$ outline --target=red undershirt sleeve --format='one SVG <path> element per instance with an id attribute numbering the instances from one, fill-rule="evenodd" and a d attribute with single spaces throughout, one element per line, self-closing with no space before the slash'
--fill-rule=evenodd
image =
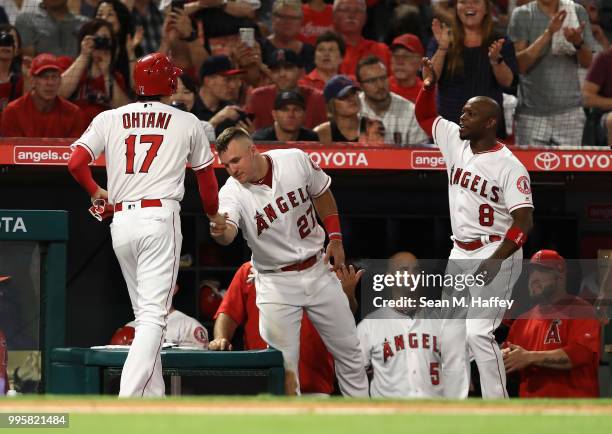
<path id="1" fill-rule="evenodd" d="M 89 164 L 92 160 L 89 152 L 81 146 L 76 146 L 70 157 L 68 164 L 68 169 L 73 177 L 86 191 L 92 197 L 99 188 L 99 186 L 93 178 Z"/>
<path id="2" fill-rule="evenodd" d="M 205 213 L 212 216 L 217 214 L 219 205 L 218 194 L 218 183 L 212 165 L 210 165 L 205 168 L 196 172 L 197 179 L 200 196 Z"/>
<path id="3" fill-rule="evenodd" d="M 435 88 L 433 87 L 427 89 L 423 86 L 418 94 L 415 105 L 415 115 L 420 126 L 431 138 L 432 136 L 432 132 L 433 124 L 438 115 L 435 102 Z"/>

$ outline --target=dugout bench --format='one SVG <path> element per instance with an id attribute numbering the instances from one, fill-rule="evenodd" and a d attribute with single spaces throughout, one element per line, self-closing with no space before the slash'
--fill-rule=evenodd
<path id="1" fill-rule="evenodd" d="M 237 378 L 241 381 L 245 377 L 259 377 L 260 383 L 265 384 L 264 389 L 255 392 L 276 395 L 284 395 L 284 373 L 282 353 L 274 349 L 251 351 L 204 351 L 173 349 L 161 350 L 162 369 L 164 376 L 170 376 L 170 395 L 182 395 L 182 377 Z M 56 394 L 101 394 L 105 392 L 105 384 L 110 376 L 118 379 L 127 356 L 128 349 L 54 348 L 51 353 L 51 368 L 48 376 L 47 393 Z"/>

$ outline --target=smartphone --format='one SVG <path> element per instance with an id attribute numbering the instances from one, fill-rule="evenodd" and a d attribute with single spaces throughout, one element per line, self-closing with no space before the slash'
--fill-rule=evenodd
<path id="1" fill-rule="evenodd" d="M 240 38 L 243 43 L 250 47 L 254 47 L 255 43 L 255 39 L 254 30 L 253 28 L 240 28 L 239 30 L 240 34 Z"/>
<path id="2" fill-rule="evenodd" d="M 171 9 L 184 9 L 184 6 L 186 2 L 186 0 L 172 0 L 171 7 Z"/>

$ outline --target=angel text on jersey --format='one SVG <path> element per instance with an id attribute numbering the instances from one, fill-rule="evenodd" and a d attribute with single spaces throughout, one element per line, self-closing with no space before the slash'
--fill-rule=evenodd
<path id="1" fill-rule="evenodd" d="M 423 349 L 427 350 L 430 349 L 434 353 L 440 355 L 440 350 L 438 344 L 438 338 L 437 336 L 424 333 L 408 333 L 405 340 L 403 335 L 397 335 L 391 340 L 385 338 L 383 344 L 383 358 L 385 363 L 390 357 L 393 357 L 397 352 L 413 349 Z"/>
<path id="2" fill-rule="evenodd" d="M 133 112 L 131 113 L 124 113 L 122 117 L 123 125 L 124 129 L 143 128 L 154 128 L 167 129 L 171 120 L 172 114 L 160 112 Z"/>
<path id="3" fill-rule="evenodd" d="M 306 192 L 306 188 L 300 188 L 289 192 L 276 198 L 274 202 L 266 205 L 261 211 L 257 210 L 254 216 L 257 228 L 257 235 L 259 236 L 265 230 L 269 229 L 269 225 L 273 223 L 277 220 L 279 215 L 287 213 L 291 209 L 297 208 L 302 204 L 309 202 L 310 198 Z"/>
<path id="4" fill-rule="evenodd" d="M 489 181 L 479 175 L 473 174 L 471 172 L 458 167 L 457 168 L 453 165 L 449 174 L 449 185 L 458 185 L 463 188 L 478 194 L 483 197 L 488 199 L 495 203 L 498 203 L 500 198 L 499 193 L 500 188 L 497 186 L 491 186 Z"/>

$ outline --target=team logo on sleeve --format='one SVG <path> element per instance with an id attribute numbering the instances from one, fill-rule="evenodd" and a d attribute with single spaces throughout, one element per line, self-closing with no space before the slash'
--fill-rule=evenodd
<path id="1" fill-rule="evenodd" d="M 199 326 L 195 328 L 194 333 L 194 338 L 199 342 L 204 343 L 204 344 L 208 342 L 207 336 L 205 331 L 204 331 L 203 327 Z"/>
<path id="2" fill-rule="evenodd" d="M 517 187 L 520 192 L 524 194 L 530 194 L 531 192 L 530 184 L 529 180 L 527 176 L 521 176 L 517 181 Z"/>
<path id="3" fill-rule="evenodd" d="M 318 171 L 322 170 L 321 169 L 318 164 L 314 162 L 312 158 L 309 155 L 309 160 L 314 170 Z"/>

